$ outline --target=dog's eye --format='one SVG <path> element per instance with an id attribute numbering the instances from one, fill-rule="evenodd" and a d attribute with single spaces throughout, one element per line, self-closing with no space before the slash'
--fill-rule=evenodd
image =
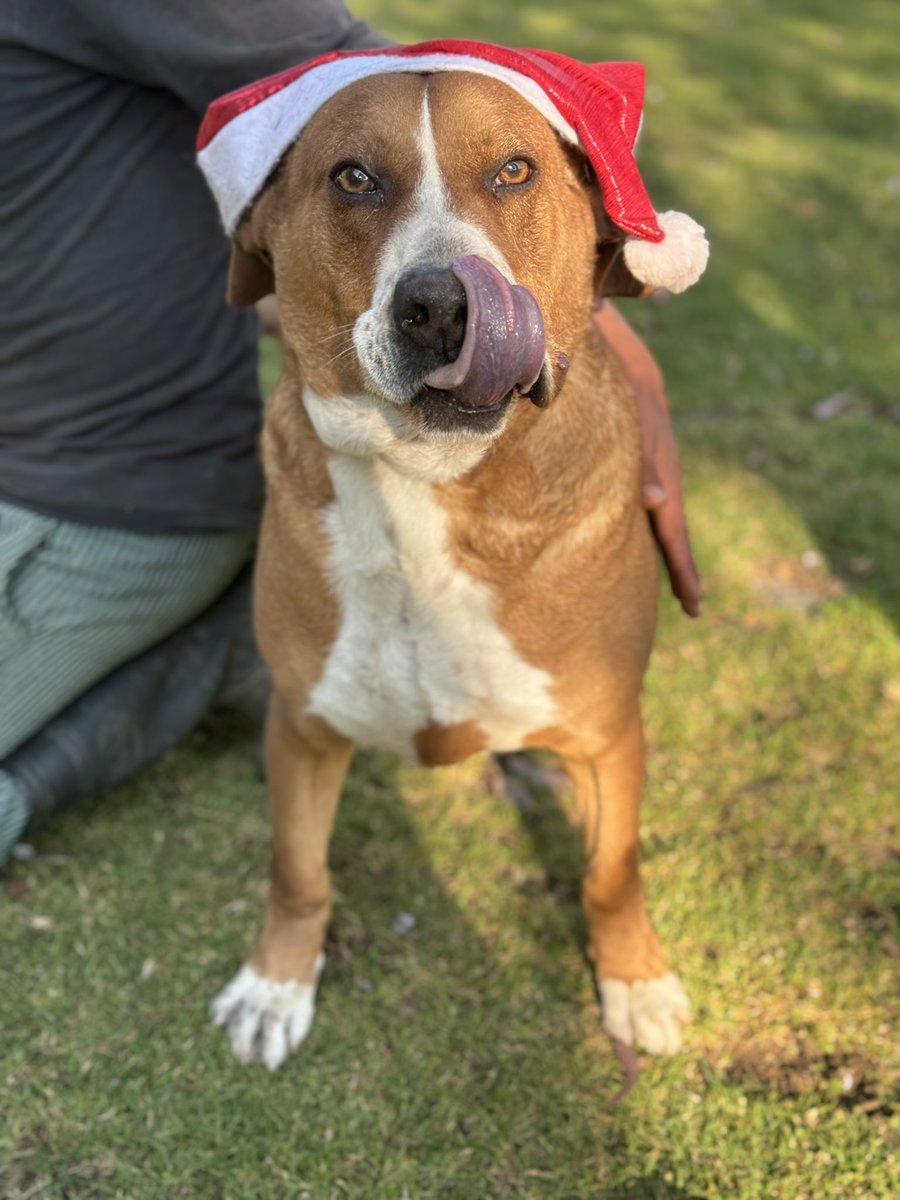
<path id="1" fill-rule="evenodd" d="M 533 176 L 533 167 L 524 159 L 515 158 L 505 163 L 498 173 L 494 180 L 494 186 L 502 187 L 507 186 L 519 186 L 527 182 Z"/>
<path id="2" fill-rule="evenodd" d="M 344 192 L 353 195 L 359 195 L 376 191 L 377 187 L 376 180 L 360 167 L 353 165 L 347 165 L 333 176 L 333 181 L 338 188 Z"/>

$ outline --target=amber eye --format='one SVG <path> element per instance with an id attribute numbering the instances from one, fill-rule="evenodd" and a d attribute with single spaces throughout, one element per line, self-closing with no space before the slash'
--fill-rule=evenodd
<path id="1" fill-rule="evenodd" d="M 353 165 L 349 165 L 344 167 L 333 176 L 333 181 L 340 190 L 351 195 L 359 195 L 376 191 L 377 187 L 376 181 L 361 167 Z"/>
<path id="2" fill-rule="evenodd" d="M 495 186 L 518 186 L 527 182 L 533 176 L 533 168 L 526 160 L 515 158 L 505 163 L 496 176 L 494 182 Z"/>

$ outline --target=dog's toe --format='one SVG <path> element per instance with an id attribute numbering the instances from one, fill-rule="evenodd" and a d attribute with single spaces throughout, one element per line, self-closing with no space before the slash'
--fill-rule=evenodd
<path id="1" fill-rule="evenodd" d="M 682 1027 L 690 1020 L 691 1012 L 690 1001 L 677 975 L 670 973 L 665 976 L 649 980 L 639 980 L 630 984 L 614 979 L 605 979 L 598 981 L 603 1008 L 604 1025 L 609 1033 L 626 1045 L 635 1045 L 655 1054 L 675 1054 L 682 1044 Z"/>
<path id="2" fill-rule="evenodd" d="M 290 1050 L 300 1045 L 310 1030 L 314 1016 L 316 988 L 325 957 L 317 959 L 314 983 L 302 983 L 298 981 L 275 982 L 260 976 L 250 965 L 245 965 L 214 1000 L 211 1006 L 213 1024 L 226 1029 L 233 1053 L 243 1063 L 262 1062 L 273 1072 L 282 1064 Z"/>

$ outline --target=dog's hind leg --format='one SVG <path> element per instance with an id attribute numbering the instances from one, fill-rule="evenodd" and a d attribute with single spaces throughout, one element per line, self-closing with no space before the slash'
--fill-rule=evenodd
<path id="1" fill-rule="evenodd" d="M 673 1053 L 680 1047 L 682 1026 L 690 1017 L 690 1003 L 677 976 L 670 972 L 659 940 L 648 914 L 639 869 L 639 807 L 644 778 L 644 749 L 641 719 L 637 717 L 602 756 L 588 758 L 566 757 L 565 762 L 583 820 L 588 859 L 582 897 L 588 928 L 589 946 L 604 1011 L 604 1024 L 611 1035 L 627 1045 L 637 1045 L 655 1053 Z"/>
<path id="2" fill-rule="evenodd" d="M 272 885 L 262 932 L 247 964 L 212 1003 L 213 1022 L 227 1028 L 234 1053 L 244 1062 L 261 1061 L 274 1070 L 305 1037 L 313 1021 L 316 988 L 324 961 L 323 947 L 331 910 L 331 891 L 327 861 L 328 846 L 341 790 L 352 752 L 352 745 L 323 727 L 311 738 L 298 734 L 278 697 L 273 698 L 266 729 L 266 765 L 272 801 L 273 845 Z"/>

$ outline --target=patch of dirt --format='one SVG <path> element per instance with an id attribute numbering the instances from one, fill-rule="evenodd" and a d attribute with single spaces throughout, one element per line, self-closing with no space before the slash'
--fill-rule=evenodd
<path id="1" fill-rule="evenodd" d="M 29 883 L 23 879 L 10 879 L 5 882 L 4 889 L 10 900 L 17 902 L 27 899 L 29 897 L 31 890 Z"/>
<path id="2" fill-rule="evenodd" d="M 900 921 L 900 905 L 880 903 L 864 896 L 859 898 L 855 905 L 856 913 L 864 927 L 870 932 L 880 933 L 889 930 Z"/>
<path id="3" fill-rule="evenodd" d="M 0 1196 L 5 1200 L 35 1200 L 49 1185 L 48 1181 L 30 1172 L 24 1164 L 14 1160 L 4 1171 L 0 1171 Z"/>
<path id="4" fill-rule="evenodd" d="M 857 1110 L 871 1116 L 889 1116 L 894 1110 L 891 1092 L 899 1081 L 898 1073 L 881 1067 L 856 1050 L 824 1052 L 810 1043 L 800 1040 L 753 1036 L 737 1044 L 732 1051 L 724 1074 L 730 1081 L 748 1089 L 774 1090 L 783 1098 L 799 1098 L 825 1094 L 838 1102 L 840 1107 Z"/>
<path id="5" fill-rule="evenodd" d="M 829 574 L 820 555 L 815 551 L 808 551 L 799 558 L 780 558 L 765 564 L 758 574 L 756 580 L 757 589 L 764 600 L 774 605 L 803 612 L 813 612 L 827 601 L 844 595 L 846 588 L 841 580 Z"/>

